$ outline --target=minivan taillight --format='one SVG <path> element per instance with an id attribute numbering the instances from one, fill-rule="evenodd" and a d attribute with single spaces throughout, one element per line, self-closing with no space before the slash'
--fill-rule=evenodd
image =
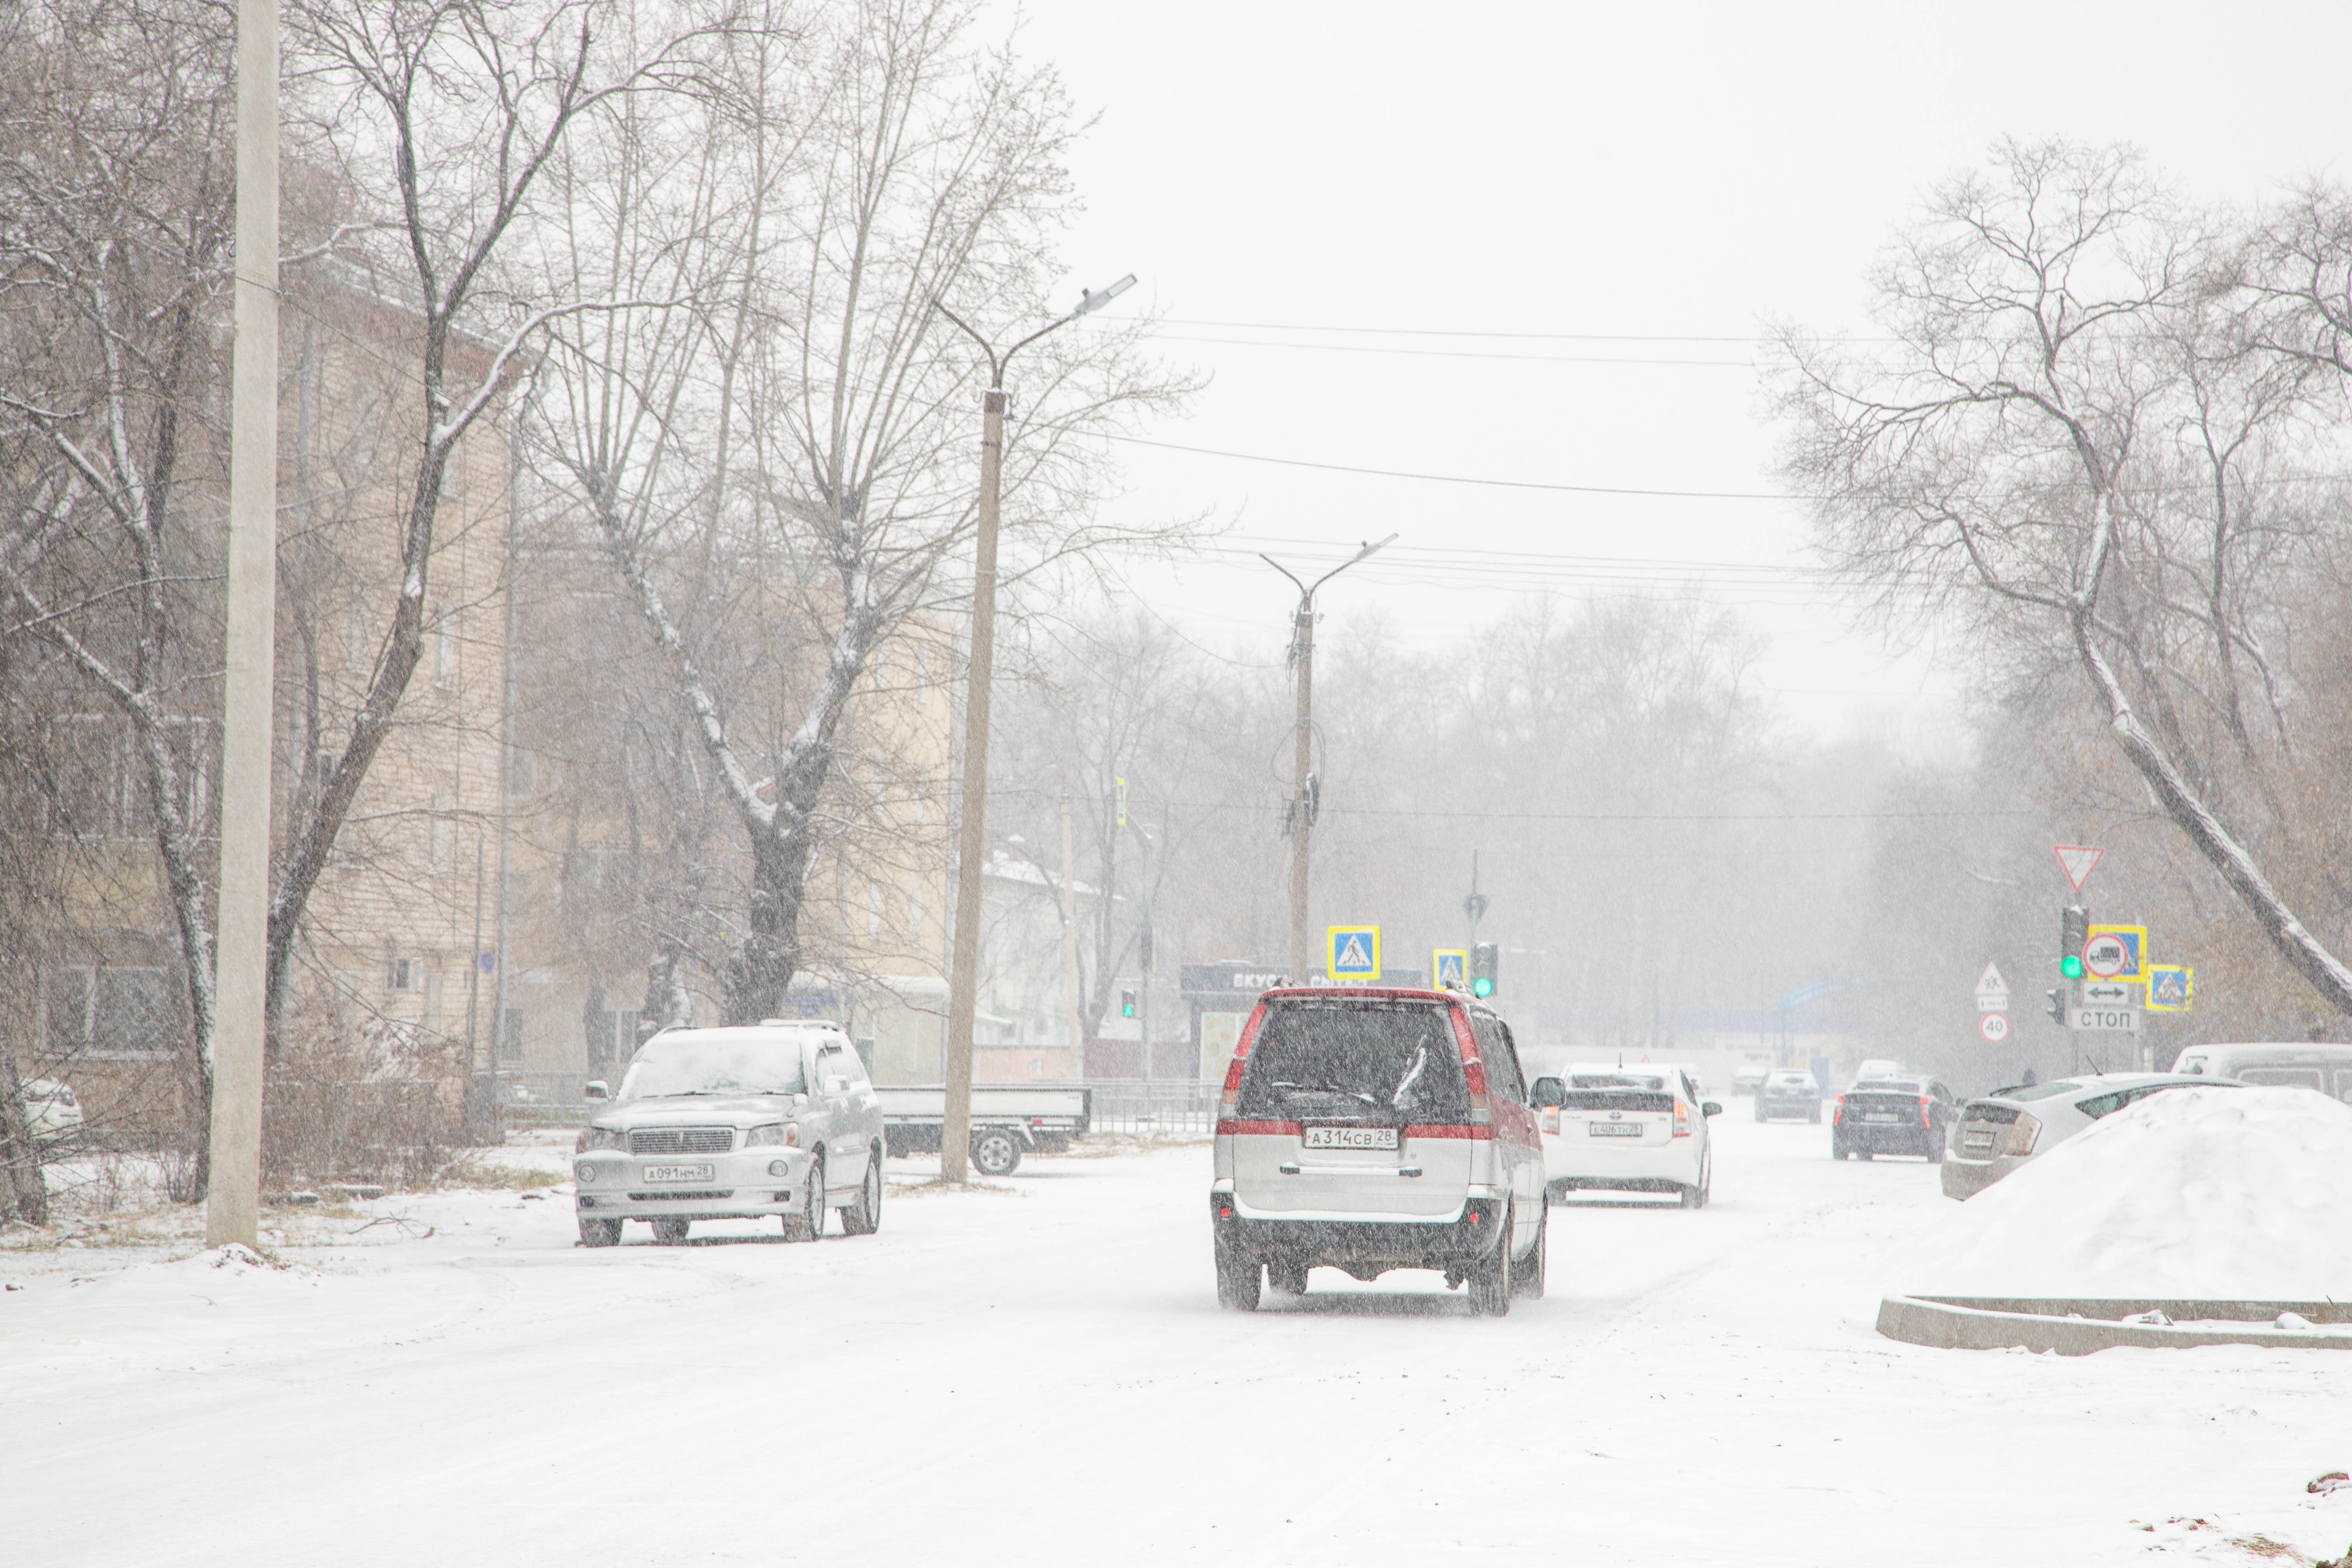
<path id="1" fill-rule="evenodd" d="M 1676 1098 L 1674 1107 L 1674 1124 L 1673 1138 L 1685 1138 L 1692 1135 L 1692 1121 L 1689 1106 Z"/>
<path id="2" fill-rule="evenodd" d="M 1921 1119 L 1923 1127 L 1932 1129 L 1931 1097 L 1923 1095 L 1919 1099 Z"/>
<path id="3" fill-rule="evenodd" d="M 1844 1096 L 1841 1094 L 1836 1097 L 1832 1118 L 1832 1126 L 1838 1125 L 1842 1121 L 1843 1112 L 1844 1106 Z"/>
<path id="4" fill-rule="evenodd" d="M 1230 1062 L 1223 1086 L 1220 1107 L 1220 1119 L 1233 1120 L 1237 1110 L 1238 1095 L 1245 1068 L 1244 1058 L 1237 1056 Z"/>

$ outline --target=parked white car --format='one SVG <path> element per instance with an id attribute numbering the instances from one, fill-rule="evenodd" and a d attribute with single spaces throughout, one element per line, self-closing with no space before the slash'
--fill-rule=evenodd
<path id="1" fill-rule="evenodd" d="M 573 1169 L 580 1238 L 590 1247 L 616 1245 L 626 1219 L 648 1222 L 658 1243 L 681 1244 L 694 1220 L 781 1215 L 787 1236 L 812 1241 L 823 1234 L 828 1209 L 839 1208 L 847 1234 L 871 1234 L 880 1224 L 884 1121 L 877 1094 L 849 1038 L 831 1022 L 771 1020 L 758 1026 L 665 1030 L 638 1047 L 616 1094 L 600 1081 L 587 1085 L 588 1099 L 614 1102 L 583 1131 Z"/>
<path id="2" fill-rule="evenodd" d="M 1517 1297 L 1544 1293 L 1548 1222 L 1538 1130 L 1508 1027 L 1487 1009 L 1451 992 L 1378 987 L 1331 987 L 1268 991 L 1244 1026 L 1223 1089 L 1214 1139 L 1211 1209 L 1219 1302 L 1230 1310 L 1255 1310 L 1265 1278 L 1285 1292 L 1304 1293 L 1312 1267 L 1335 1266 L 1365 1281 L 1393 1268 L 1442 1269 L 1450 1289 L 1467 1283 L 1473 1310 L 1500 1316 Z"/>
<path id="3" fill-rule="evenodd" d="M 56 1143 L 69 1141 L 83 1126 L 83 1114 L 73 1089 L 60 1080 L 44 1079 L 22 1080 L 22 1100 L 30 1134 L 37 1142 Z"/>
<path id="4" fill-rule="evenodd" d="M 1688 1208 L 1705 1207 L 1711 1194 L 1712 1154 L 1708 1119 L 1720 1113 L 1720 1104 L 1701 1099 L 1690 1070 L 1676 1064 L 1643 1064 L 1630 1067 L 1578 1063 L 1559 1077 L 1539 1079 L 1533 1098 L 1540 1117 L 1548 1192 L 1555 1197 L 1572 1191 L 1591 1189 L 1676 1194 Z"/>
<path id="5" fill-rule="evenodd" d="M 2134 1073 L 2077 1076 L 2034 1085 L 2006 1088 L 1967 1102 L 1953 1131 L 1942 1166 L 1942 1188 L 1946 1196 L 1963 1201 L 2104 1117 L 2147 1095 L 2188 1089 L 2231 1089 L 2245 1086 L 2234 1080 L 2179 1073 Z"/>

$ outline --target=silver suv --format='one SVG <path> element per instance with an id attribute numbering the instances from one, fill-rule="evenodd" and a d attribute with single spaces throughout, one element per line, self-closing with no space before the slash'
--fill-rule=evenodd
<path id="1" fill-rule="evenodd" d="M 615 1246 L 626 1219 L 648 1221 L 658 1244 L 681 1244 L 693 1220 L 781 1215 L 786 1236 L 810 1241 L 823 1235 L 828 1208 L 839 1208 L 848 1235 L 870 1234 L 878 1227 L 882 1195 L 883 1117 L 877 1096 L 851 1042 L 834 1022 L 770 1020 L 757 1026 L 665 1030 L 638 1048 L 615 1095 L 602 1080 L 587 1085 L 587 1098 L 614 1102 L 583 1131 L 574 1167 L 579 1237 L 586 1247 Z"/>
<path id="2" fill-rule="evenodd" d="M 1547 1247 L 1544 1150 L 1508 1027 L 1488 1009 L 1448 992 L 1376 987 L 1317 987 L 1266 992 L 1245 1025 L 1226 1079 L 1214 1137 L 1211 1206 L 1219 1301 L 1230 1310 L 1255 1310 L 1265 1280 L 1293 1295 L 1304 1293 L 1312 1267 L 1336 1267 L 1365 1281 L 1399 1268 L 1443 1270 L 1450 1289 L 1467 1283 L 1473 1310 L 1498 1316 L 1515 1298 L 1543 1294 Z"/>

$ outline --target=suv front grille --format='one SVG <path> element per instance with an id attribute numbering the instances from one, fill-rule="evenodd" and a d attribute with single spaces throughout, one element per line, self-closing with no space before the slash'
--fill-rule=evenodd
<path id="1" fill-rule="evenodd" d="M 664 1128 L 635 1131 L 630 1134 L 630 1152 L 637 1155 L 725 1152 L 732 1150 L 734 1138 L 733 1130 L 727 1128 Z"/>

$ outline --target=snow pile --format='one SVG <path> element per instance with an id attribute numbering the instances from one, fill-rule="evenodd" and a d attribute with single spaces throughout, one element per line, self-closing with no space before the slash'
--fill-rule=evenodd
<path id="1" fill-rule="evenodd" d="M 2309 1090 L 2290 1089 L 2177 1089 L 2153 1095 L 2104 1119 L 1958 1206 L 1924 1238 L 1894 1285 L 1902 1295 L 2286 1300 L 2352 1300 L 2352 1108 Z"/>

